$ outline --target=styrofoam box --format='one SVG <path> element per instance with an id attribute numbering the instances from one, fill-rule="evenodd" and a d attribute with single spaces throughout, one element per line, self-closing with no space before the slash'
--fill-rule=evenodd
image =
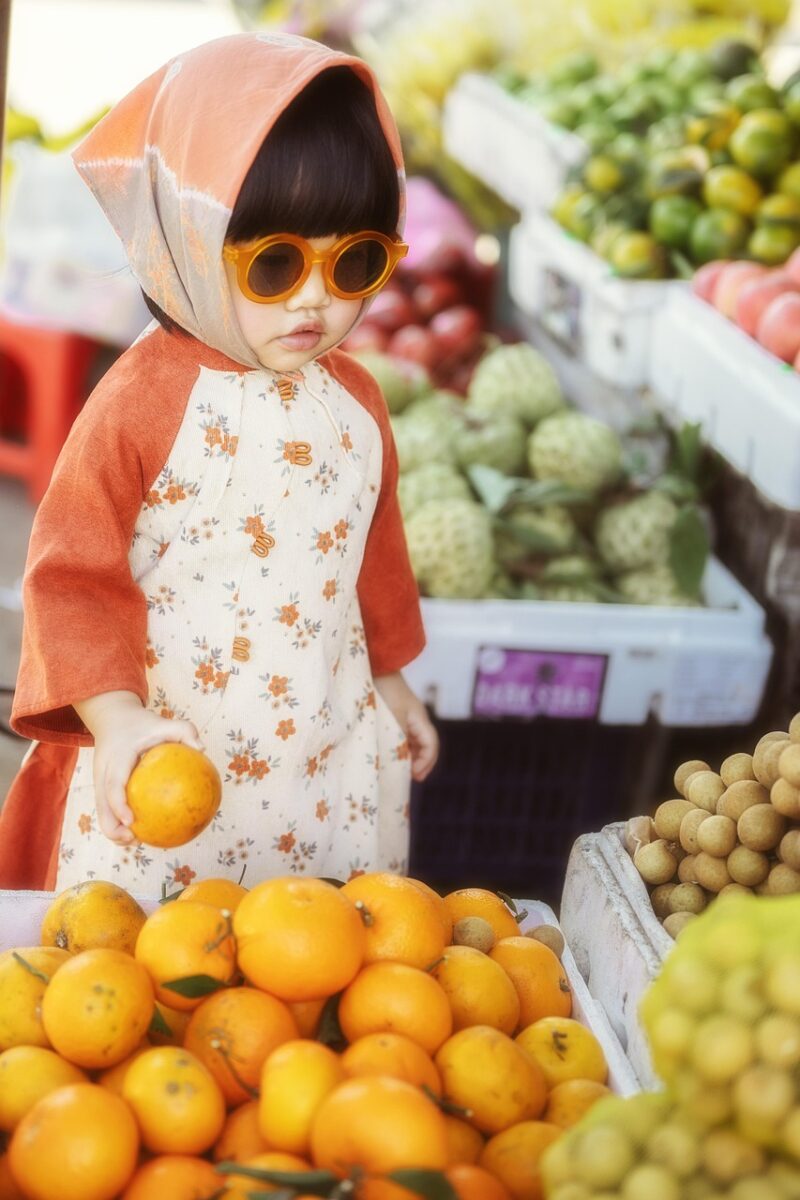
<path id="1" fill-rule="evenodd" d="M 693 727 L 747 724 L 754 718 L 760 704 L 772 657 L 763 610 L 716 559 L 710 560 L 703 588 L 708 607 L 695 609 L 500 600 L 474 601 L 423 600 L 423 615 L 428 641 L 426 649 L 405 672 L 410 684 L 441 719 L 467 719 L 473 715 L 473 699 L 477 677 L 494 671 L 502 683 L 505 652 L 516 651 L 605 656 L 606 664 L 596 719 L 603 724 L 642 725 L 652 713 L 664 726 Z"/>
<path id="2" fill-rule="evenodd" d="M 622 844 L 623 823 L 607 826 L 601 833 L 585 835 L 576 841 L 567 868 L 561 906 L 561 924 L 579 969 L 593 997 L 600 1003 L 642 1087 L 658 1086 L 638 1011 L 641 999 L 674 943 L 655 917 L 646 888 Z"/>
<path id="3" fill-rule="evenodd" d="M 623 388 L 638 388 L 650 383 L 650 356 L 653 330 L 670 293 L 686 289 L 687 285 L 678 281 L 632 281 L 616 278 L 609 265 L 585 244 L 570 236 L 548 216 L 529 213 L 511 232 L 509 285 L 511 296 L 522 312 L 537 318 L 552 335 L 565 344 L 601 378 Z"/>
<path id="4" fill-rule="evenodd" d="M 590 150 L 583 140 L 545 120 L 534 108 L 517 99 L 489 77 L 467 72 L 446 97 L 443 118 L 444 145 L 449 154 L 511 205 L 522 211 L 550 208 L 563 189 L 572 168 L 585 162 Z"/>
<path id="5" fill-rule="evenodd" d="M 640 1090 L 638 1081 L 602 1008 L 591 996 L 569 949 L 565 948 L 562 958 L 562 963 L 573 991 L 573 1016 L 591 1030 L 601 1043 L 609 1069 L 608 1085 L 615 1092 L 623 1096 L 630 1095 Z M 53 892 L 0 891 L 0 951 L 38 944 L 40 927 L 44 913 L 54 897 Z M 527 914 L 520 924 L 521 932 L 545 924 L 559 926 L 552 909 L 537 900 L 516 900 L 519 911 L 526 910 Z M 157 902 L 142 899 L 140 903 L 148 914 L 158 907 Z"/>
<path id="6" fill-rule="evenodd" d="M 650 386 L 667 407 L 667 415 L 678 422 L 686 420 L 702 423 L 705 440 L 754 484 L 767 499 L 786 509 L 800 510 L 800 376 L 793 368 L 776 358 L 714 308 L 686 291 L 672 292 L 653 329 Z"/>

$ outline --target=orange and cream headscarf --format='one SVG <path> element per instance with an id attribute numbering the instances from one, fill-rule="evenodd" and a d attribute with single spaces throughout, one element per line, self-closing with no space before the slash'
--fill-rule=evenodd
<path id="1" fill-rule="evenodd" d="M 399 134 L 373 74 L 364 62 L 305 38 L 286 34 L 246 33 L 209 42 L 176 57 L 122 99 L 73 153 L 74 162 L 125 246 L 131 268 L 142 288 L 168 316 L 199 340 L 248 366 L 260 365 L 242 335 L 232 305 L 222 260 L 225 232 L 242 183 L 267 133 L 292 100 L 324 69 L 348 65 L 371 89 L 381 125 L 398 169 L 403 212 L 404 180 Z"/>

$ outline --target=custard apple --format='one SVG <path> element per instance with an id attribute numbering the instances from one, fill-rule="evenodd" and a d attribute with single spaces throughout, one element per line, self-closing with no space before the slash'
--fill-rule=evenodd
<path id="1" fill-rule="evenodd" d="M 455 451 L 459 465 L 465 470 L 472 465 L 485 465 L 512 477 L 524 471 L 526 463 L 526 434 L 521 422 L 512 417 L 500 415 L 488 418 L 472 411 L 467 407 L 464 411 L 464 424 L 456 436 Z"/>
<path id="2" fill-rule="evenodd" d="M 558 380 L 552 368 L 545 358 L 527 343 L 498 346 L 482 358 L 474 371 L 468 390 L 469 404 L 478 412 L 491 416 L 513 416 L 529 427 L 563 408 L 565 403 Z"/>
<path id="3" fill-rule="evenodd" d="M 634 571 L 645 567 L 666 564 L 669 560 L 670 536 L 678 514 L 678 509 L 672 500 L 662 492 L 651 491 L 626 502 L 610 507 L 601 512 L 595 525 L 595 543 L 601 556 L 610 569 L 615 572 Z"/>
<path id="4" fill-rule="evenodd" d="M 626 602 L 633 604 L 668 607 L 699 607 L 699 600 L 682 592 L 669 565 L 657 565 L 619 575 L 615 582 L 616 588 Z"/>
<path id="5" fill-rule="evenodd" d="M 599 577 L 598 564 L 592 559 L 584 555 L 572 554 L 553 559 L 545 564 L 538 577 L 542 584 L 563 584 L 580 585 L 584 583 L 597 582 Z"/>
<path id="6" fill-rule="evenodd" d="M 450 393 L 436 392 L 415 402 L 403 413 L 393 419 L 392 423 L 401 474 L 410 471 L 428 462 L 455 463 L 455 435 L 458 428 L 459 413 L 455 405 L 459 402 L 457 397 L 453 399 Z"/>
<path id="7" fill-rule="evenodd" d="M 567 583 L 545 583 L 539 586 L 539 598 L 545 601 L 563 603 L 601 603 L 597 590 L 589 584 Z"/>
<path id="8" fill-rule="evenodd" d="M 531 472 L 536 479 L 562 482 L 573 487 L 591 492 L 598 492 L 616 483 L 622 472 L 622 447 L 616 432 L 601 422 L 578 412 L 569 412 L 545 418 L 530 436 L 528 443 L 528 455 Z"/>
<path id="9" fill-rule="evenodd" d="M 496 532 L 496 548 L 499 561 L 508 567 L 541 554 L 557 555 L 569 552 L 575 544 L 577 533 L 575 524 L 568 510 L 558 505 L 548 505 L 537 509 L 517 511 L 504 520 L 503 526 Z"/>
<path id="10" fill-rule="evenodd" d="M 439 462 L 429 462 L 401 476 L 398 482 L 398 497 L 403 515 L 406 520 L 424 504 L 433 500 L 463 499 L 471 500 L 471 492 L 467 481 L 450 464 Z"/>
<path id="11" fill-rule="evenodd" d="M 415 400 L 431 390 L 431 383 L 427 371 L 419 364 L 373 351 L 364 350 L 353 356 L 369 371 L 379 385 L 387 404 L 390 413 L 397 414 L 403 411 Z"/>
<path id="12" fill-rule="evenodd" d="M 421 589 L 427 595 L 439 598 L 477 599 L 485 594 L 495 574 L 491 518 L 485 509 L 470 500 L 451 499 L 430 501 L 417 510 L 406 523 L 406 534 L 412 565 Z"/>

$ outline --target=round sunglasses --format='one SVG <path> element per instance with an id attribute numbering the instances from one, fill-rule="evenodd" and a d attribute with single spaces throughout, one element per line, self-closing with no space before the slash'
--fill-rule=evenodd
<path id="1" fill-rule="evenodd" d="M 408 252 L 407 244 L 373 231 L 365 231 L 343 237 L 327 250 L 315 250 L 306 239 L 290 234 L 274 234 L 242 246 L 225 244 L 222 257 L 236 265 L 237 282 L 241 291 L 248 299 L 257 303 L 271 303 L 287 298 L 304 284 L 316 263 L 321 263 L 327 290 L 341 299 L 359 299 L 371 295 L 386 282 L 399 262 Z"/>

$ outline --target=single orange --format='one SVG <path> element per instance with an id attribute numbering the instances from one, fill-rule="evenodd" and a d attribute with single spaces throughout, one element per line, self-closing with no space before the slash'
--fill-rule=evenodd
<path id="1" fill-rule="evenodd" d="M 566 974 L 558 957 L 549 947 L 532 938 L 520 936 L 501 939 L 491 950 L 490 957 L 504 969 L 511 979 L 517 991 L 520 1001 L 520 1025 L 524 1028 L 544 1017 L 570 1017 L 572 1010 L 572 992 Z"/>
<path id="2" fill-rule="evenodd" d="M 111 949 L 90 949 L 75 956 L 58 970 L 47 987 L 42 1002 L 42 1018 L 45 1030 L 55 1050 L 65 1058 L 79 1066 L 91 1069 L 103 1069 L 115 1065 L 131 1054 L 145 1036 L 154 1010 L 153 986 L 145 969 L 130 955 Z"/>
<path id="3" fill-rule="evenodd" d="M 135 1119 L 124 1100 L 91 1083 L 79 1083 L 59 1088 L 43 1098 L 29 1111 L 16 1128 L 9 1145 L 9 1163 L 13 1177 L 29 1200 L 111 1200 L 124 1190 L 136 1167 L 139 1144 L 139 1136 Z"/>
<path id="4" fill-rule="evenodd" d="M 241 1162 L 272 1149 L 261 1133 L 258 1121 L 259 1100 L 251 1100 L 232 1110 L 228 1115 L 220 1137 L 213 1147 L 214 1162 L 233 1161 Z"/>
<path id="5" fill-rule="evenodd" d="M 324 1100 L 346 1077 L 341 1058 L 322 1043 L 299 1039 L 286 1042 L 271 1053 L 264 1064 L 261 1076 L 259 1108 L 259 1127 L 264 1137 L 274 1149 L 306 1156 L 310 1149 L 311 1128 L 316 1114 Z"/>
<path id="6" fill-rule="evenodd" d="M 0 953 L 0 1052 L 17 1045 L 51 1046 L 40 1017 L 42 998 L 51 978 L 71 957 L 68 952 L 57 948 L 23 947 Z"/>
<path id="7" fill-rule="evenodd" d="M 252 984 L 288 1002 L 315 1000 L 335 994 L 350 983 L 362 965 L 365 951 L 365 930 L 358 912 L 341 890 L 317 878 L 282 877 L 263 882 L 252 889 L 239 905 L 233 917 L 240 969 Z"/>
<path id="8" fill-rule="evenodd" d="M 443 1118 L 437 1106 L 417 1088 L 402 1081 L 383 1077 L 363 1077 L 348 1080 L 330 1093 L 318 1110 L 311 1131 L 312 1160 L 318 1168 L 330 1170 L 344 1178 L 354 1168 L 360 1168 L 368 1174 L 383 1174 L 405 1167 L 443 1169 L 447 1162 L 447 1144 Z"/>
<path id="9" fill-rule="evenodd" d="M 30 1046 L 17 1046 L 0 1053 L 0 1130 L 11 1132 L 27 1112 L 42 1098 L 59 1087 L 69 1084 L 89 1081 L 85 1073 L 50 1049 Z"/>
<path id="10" fill-rule="evenodd" d="M 301 1174 L 311 1169 L 309 1163 L 298 1156 L 278 1151 L 267 1151 L 241 1163 L 242 1167 L 253 1168 L 273 1172 Z M 285 1192 L 285 1186 L 272 1183 L 263 1182 L 248 1176 L 226 1173 L 226 1189 L 220 1200 L 249 1200 L 250 1195 L 280 1191 Z"/>
<path id="11" fill-rule="evenodd" d="M 501 966 L 481 951 L 465 946 L 449 946 L 445 951 L 441 961 L 431 973 L 445 991 L 452 1010 L 454 1032 L 472 1025 L 489 1025 L 508 1035 L 513 1035 L 519 1023 L 520 1003 L 514 984 Z"/>
<path id="12" fill-rule="evenodd" d="M 155 1007 L 156 1011 L 148 1033 L 149 1041 L 154 1045 L 182 1045 L 185 1034 L 191 1015 L 191 1011 L 180 1011 L 156 1001 Z"/>
<path id="13" fill-rule="evenodd" d="M 380 962 L 365 967 L 343 993 L 339 1004 L 338 1015 L 341 1028 L 348 1041 L 353 1042 L 370 1033 L 391 1032 L 404 1034 L 432 1055 L 452 1032 L 452 1017 L 449 1003 L 441 986 L 426 972 L 402 963 Z"/>
<path id="14" fill-rule="evenodd" d="M 441 1075 L 445 1098 L 466 1111 L 468 1120 L 483 1132 L 491 1135 L 521 1121 L 538 1118 L 544 1110 L 547 1090 L 543 1074 L 537 1063 L 508 1036 L 489 1026 L 474 1026 L 457 1032 L 445 1042 L 436 1055 L 435 1061 Z"/>
<path id="15" fill-rule="evenodd" d="M 570 1079 L 553 1087 L 549 1094 L 547 1106 L 543 1115 L 543 1120 L 564 1129 L 570 1128 L 581 1120 L 585 1114 L 598 1100 L 610 1095 L 610 1088 L 593 1080 Z"/>
<path id="16" fill-rule="evenodd" d="M 490 924 L 497 940 L 518 935 L 519 926 L 512 911 L 496 893 L 480 888 L 463 888 L 450 893 L 443 898 L 454 926 L 460 920 L 470 917 L 481 917 Z"/>
<path id="17" fill-rule="evenodd" d="M 221 781 L 216 766 L 200 751 L 180 743 L 164 742 L 144 752 L 130 775 L 126 788 L 127 801 L 134 815 L 131 831 L 138 840 L 146 844 L 162 848 L 177 847 L 189 842 L 205 829 L 217 812 L 221 797 Z"/>
<path id="18" fill-rule="evenodd" d="M 483 1135 L 472 1125 L 466 1121 L 449 1114 L 444 1115 L 448 1148 L 448 1160 L 451 1165 L 463 1163 L 477 1163 L 482 1152 L 485 1142 Z"/>
<path id="19" fill-rule="evenodd" d="M 503 1183 L 514 1200 L 543 1200 L 544 1194 L 540 1166 L 542 1157 L 547 1148 L 563 1134 L 562 1129 L 540 1121 L 523 1121 L 508 1128 L 490 1139 L 483 1151 L 480 1164 Z"/>
<path id="20" fill-rule="evenodd" d="M 348 1077 L 358 1077 L 366 1075 L 381 1075 L 403 1080 L 416 1086 L 428 1089 L 436 1095 L 441 1095 L 441 1082 L 438 1071 L 429 1054 L 410 1038 L 402 1034 L 386 1032 L 367 1035 L 354 1041 L 341 1055 L 342 1068 Z"/>
<path id="21" fill-rule="evenodd" d="M 224 878 L 208 878 L 194 881 L 189 884 L 179 893 L 177 900 L 182 902 L 187 901 L 194 901 L 211 904 L 218 908 L 233 913 L 243 898 L 248 894 L 248 890 L 238 883 L 232 880 Z"/>
<path id="22" fill-rule="evenodd" d="M 187 1051 L 176 1047 L 158 1047 L 147 1050 L 128 1069 L 123 1084 L 123 1097 L 135 1114 L 145 1147 L 154 1153 L 197 1155 L 205 1152 L 218 1140 L 225 1122 L 225 1102 L 221 1091 L 212 1075 L 200 1061 Z"/>
<path id="23" fill-rule="evenodd" d="M 128 1056 L 116 1065 L 101 1072 L 97 1075 L 96 1082 L 101 1086 L 107 1088 L 116 1094 L 122 1096 L 124 1080 L 129 1068 L 136 1059 L 147 1050 L 151 1048 L 148 1042 L 144 1041 Z"/>
<path id="24" fill-rule="evenodd" d="M 73 953 L 93 948 L 107 948 L 133 954 L 138 933 L 146 918 L 145 912 L 129 893 L 114 883 L 97 880 L 90 880 L 73 885 L 55 898 L 48 908 L 43 919 L 40 935 L 42 946 L 55 946 Z"/>
<path id="25" fill-rule="evenodd" d="M 175 902 L 164 905 L 151 914 L 140 931 L 136 946 L 136 958 L 145 968 L 153 981 L 157 1001 L 180 1011 L 188 1011 L 200 1006 L 204 995 L 187 996 L 169 985 L 194 976 L 205 975 L 224 984 L 230 983 L 236 974 L 236 949 L 230 918 L 224 916 L 212 905 L 192 901 L 181 904 Z"/>
<path id="26" fill-rule="evenodd" d="M 143 1164 L 136 1172 L 122 1196 L 121 1200 L 208 1200 L 219 1195 L 224 1181 L 213 1165 L 202 1158 L 182 1155 L 162 1155 Z"/>
<path id="27" fill-rule="evenodd" d="M 604 1085 L 609 1073 L 602 1047 L 593 1033 L 578 1021 L 565 1017 L 545 1017 L 524 1028 L 517 1037 L 517 1042 L 539 1063 L 550 1089 L 568 1080 L 591 1080 Z"/>
<path id="28" fill-rule="evenodd" d="M 318 1031 L 320 1020 L 327 998 L 295 1002 L 289 1002 L 289 1007 L 297 1023 L 300 1036 L 304 1038 L 314 1038 Z"/>
<path id="29" fill-rule="evenodd" d="M 450 913 L 442 895 L 423 881 L 409 876 L 408 881 L 421 890 L 431 899 L 437 909 L 445 941 L 445 945 L 449 945 L 452 941 L 453 923 Z"/>
<path id="30" fill-rule="evenodd" d="M 185 1033 L 184 1047 L 204 1063 L 217 1082 L 229 1106 L 235 1106 L 256 1097 L 263 1064 L 272 1051 L 282 1044 L 298 1037 L 297 1025 L 287 1005 L 267 993 L 248 987 L 237 987 L 214 993 L 202 1002 L 192 1015 Z"/>
<path id="31" fill-rule="evenodd" d="M 411 880 L 389 873 L 368 873 L 349 880 L 340 891 L 358 907 L 366 926 L 366 943 L 365 962 L 387 961 L 402 962 L 420 969 L 428 969 L 443 953 L 445 942 L 441 917 L 435 902 Z"/>
<path id="32" fill-rule="evenodd" d="M 459 1164 L 448 1167 L 445 1172 L 445 1176 L 455 1191 L 459 1200 L 512 1200 L 511 1194 L 501 1181 L 484 1168 L 471 1164 Z"/>

